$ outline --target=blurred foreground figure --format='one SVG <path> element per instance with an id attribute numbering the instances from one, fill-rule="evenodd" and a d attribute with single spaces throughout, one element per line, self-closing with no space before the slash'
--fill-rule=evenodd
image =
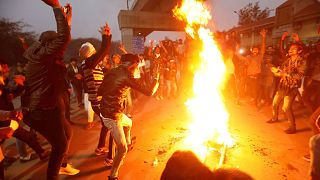
<path id="1" fill-rule="evenodd" d="M 161 180 L 218 180 L 254 180 L 249 175 L 237 169 L 228 168 L 221 168 L 214 171 L 213 172 L 199 160 L 193 152 L 189 151 L 175 151 L 169 159 L 163 172 L 162 171 Z"/>
<path id="2" fill-rule="evenodd" d="M 317 134 L 310 138 L 310 153 L 311 157 L 310 170 L 311 180 L 319 180 L 320 178 L 320 133 Z M 320 132 L 320 115 L 318 115 L 316 123 L 316 125 Z"/>
<path id="3" fill-rule="evenodd" d="M 38 42 L 36 42 L 27 49 L 24 55 L 28 60 L 28 65 L 26 71 L 26 91 L 23 98 L 27 109 L 26 116 L 26 124 L 38 132 L 46 138 L 52 146 L 52 150 L 48 164 L 47 175 L 47 179 L 58 179 L 58 173 L 62 174 L 73 175 L 79 173 L 79 171 L 66 162 L 66 156 L 69 147 L 72 131 L 69 123 L 61 115 L 63 112 L 63 107 L 61 103 L 63 93 L 67 90 L 65 83 L 66 68 L 63 62 L 63 55 L 67 45 L 71 38 L 70 33 L 70 28 L 72 13 L 72 9 L 69 3 L 65 7 L 61 7 L 58 0 L 42 0 L 43 2 L 52 7 L 55 17 L 57 25 L 57 32 L 53 31 L 47 31 L 42 33 Z"/>

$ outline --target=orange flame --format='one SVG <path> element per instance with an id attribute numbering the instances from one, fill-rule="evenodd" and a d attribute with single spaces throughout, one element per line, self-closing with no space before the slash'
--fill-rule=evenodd
<path id="1" fill-rule="evenodd" d="M 223 102 L 221 91 L 226 79 L 226 68 L 222 56 L 214 39 L 212 32 L 207 26 L 211 18 L 210 12 L 202 2 L 194 0 L 183 0 L 182 4 L 179 8 L 178 6 L 173 10 L 174 16 L 180 20 L 185 21 L 187 25 L 185 31 L 193 38 L 198 37 L 202 43 L 202 48 L 200 54 L 200 59 L 196 59 L 200 65 L 195 70 L 193 89 L 194 95 L 185 103 L 191 115 L 193 121 L 190 126 L 190 134 L 186 139 L 187 147 L 198 155 L 200 159 L 204 160 L 208 150 L 207 143 L 213 141 L 221 145 L 232 146 L 233 142 L 228 130 L 228 125 L 229 115 Z"/>

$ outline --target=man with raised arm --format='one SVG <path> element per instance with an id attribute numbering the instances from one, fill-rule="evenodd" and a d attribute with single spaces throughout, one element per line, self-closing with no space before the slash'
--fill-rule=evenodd
<path id="1" fill-rule="evenodd" d="M 58 0 L 41 0 L 51 7 L 54 13 L 57 25 L 57 32 L 53 31 L 47 31 L 42 33 L 39 40 L 32 45 L 26 50 L 24 55 L 28 61 L 26 72 L 26 92 L 23 98 L 28 110 L 26 114 L 26 124 L 44 136 L 48 140 L 52 147 L 52 151 L 49 160 L 47 172 L 47 179 L 58 179 L 58 174 L 74 175 L 80 172 L 67 163 L 62 163 L 67 153 L 72 132 L 70 126 L 61 115 L 62 111 L 59 101 L 63 92 L 66 90 L 65 81 L 66 69 L 62 59 L 67 45 L 71 38 L 70 29 L 72 13 L 72 9 L 70 4 L 68 4 L 64 7 L 61 6 Z"/>

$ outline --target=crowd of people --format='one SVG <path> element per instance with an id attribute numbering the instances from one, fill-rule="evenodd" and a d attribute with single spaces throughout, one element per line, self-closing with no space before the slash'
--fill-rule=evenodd
<path id="1" fill-rule="evenodd" d="M 176 98 L 184 89 L 188 89 L 188 85 L 192 76 L 192 64 L 188 60 L 194 57 L 193 45 L 187 39 L 184 43 L 181 39 L 174 41 L 165 39 L 155 46 L 155 42 L 151 40 L 149 46 L 145 47 L 144 53 L 135 55 L 125 49 L 123 45 L 118 46 L 122 54 L 109 54 L 112 34 L 107 23 L 99 29 L 102 39 L 101 45 L 98 50 L 88 41 L 79 47 L 79 57 L 71 58 L 66 65 L 64 61 L 64 53 L 71 38 L 72 5 L 61 6 L 58 0 L 41 0 L 52 8 L 57 25 L 57 31 L 47 31 L 42 33 L 38 41 L 29 46 L 22 37 L 18 37 L 25 50 L 24 56 L 28 61 L 27 65 L 18 64 L 12 72 L 6 64 L 1 64 L 0 69 L 0 122 L 1 126 L 0 137 L 3 141 L 12 136 L 16 138 L 16 143 L 21 162 L 33 159 L 26 149 L 26 144 L 34 150 L 41 160 L 45 161 L 49 159 L 47 171 L 47 179 L 58 179 L 58 174 L 74 175 L 80 172 L 68 162 L 68 151 L 73 132 L 72 127 L 73 122 L 70 116 L 70 96 L 74 94 L 79 108 L 84 107 L 87 112 L 87 131 L 95 126 L 94 117 L 98 117 L 101 128 L 100 135 L 95 152 L 97 156 L 107 154 L 105 164 L 112 167 L 109 180 L 118 179 L 118 171 L 127 152 L 131 150 L 136 138 L 131 136 L 132 116 L 134 99 L 138 99 L 141 93 L 148 96 L 153 96 L 157 101 Z M 290 125 L 284 132 L 290 135 L 297 132 L 294 113 L 292 107 L 295 101 L 299 101 L 312 113 L 308 122 L 314 134 L 310 141 L 310 155 L 306 155 L 307 159 L 311 160 L 311 178 L 320 179 L 320 164 L 319 160 L 320 130 L 320 40 L 313 46 L 304 45 L 297 34 L 293 33 L 290 43 L 284 43 L 290 34 L 286 32 L 282 35 L 278 49 L 272 46 L 266 46 L 267 30 L 262 29 L 260 33 L 262 40 L 260 46 L 251 47 L 250 51 L 246 52 L 240 47 L 240 42 L 235 33 L 228 36 L 216 35 L 224 58 L 227 71 L 228 81 L 225 93 L 234 97 L 239 105 L 247 102 L 252 104 L 258 109 L 269 106 L 272 108 L 272 116 L 266 123 L 277 123 L 280 105 Z M 217 171 L 213 173 L 200 165 L 190 152 L 176 152 L 169 160 L 161 179 L 169 179 L 178 178 L 179 167 L 189 169 L 180 161 L 189 160 L 195 162 L 197 171 L 190 171 L 198 173 L 184 174 L 180 179 L 184 179 L 189 176 L 207 179 L 215 179 L 228 174 L 228 170 Z M 51 150 L 44 149 L 36 139 L 39 134 L 45 138 L 51 145 Z M 12 101 L 17 96 L 21 96 L 21 111 L 16 111 Z M 4 179 L 4 156 L 0 151 L 0 179 Z M 248 175 L 241 173 L 235 170 L 229 172 L 245 179 L 253 179 Z M 109 131 L 109 144 L 106 146 L 106 139 Z M 113 155 L 113 146 L 117 148 Z M 176 163 L 178 156 L 178 166 Z"/>
<path id="2" fill-rule="evenodd" d="M 314 134 L 310 139 L 310 154 L 305 155 L 304 159 L 311 161 L 311 175 L 313 179 L 320 179 L 319 148 L 320 98 L 320 38 L 317 42 L 306 45 L 301 41 L 297 33 L 292 33 L 289 40 L 289 32 L 284 32 L 277 46 L 266 46 L 267 31 L 263 28 L 260 32 L 261 40 L 260 46 L 251 47 L 250 51 L 246 52 L 240 48 L 240 41 L 234 33 L 229 36 L 219 38 L 223 55 L 224 55 L 228 78 L 227 93 L 234 95 L 238 104 L 247 103 L 251 104 L 259 110 L 263 107 L 271 106 L 272 112 L 272 117 L 265 122 L 272 124 L 279 122 L 279 117 L 280 106 L 288 122 L 288 128 L 283 131 L 287 134 L 292 134 L 297 133 L 296 124 L 293 108 L 293 105 L 296 101 L 300 105 L 299 109 L 305 108 L 310 115 L 307 121 Z M 288 43 L 284 43 L 288 37 Z"/>

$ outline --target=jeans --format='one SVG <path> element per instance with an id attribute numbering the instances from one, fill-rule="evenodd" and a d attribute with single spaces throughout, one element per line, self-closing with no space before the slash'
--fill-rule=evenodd
<path id="1" fill-rule="evenodd" d="M 45 137 L 48 140 L 52 147 L 52 151 L 49 159 L 47 171 L 47 179 L 58 179 L 59 170 L 64 160 L 68 150 L 72 132 L 71 133 L 71 128 L 69 123 L 67 122 L 65 118 L 61 118 L 61 113 L 58 107 L 54 108 L 55 109 L 41 110 L 39 109 L 30 111 L 26 114 L 25 123 Z"/>
<path id="2" fill-rule="evenodd" d="M 315 179 L 319 179 L 320 177 L 320 134 L 319 134 L 312 136 L 309 143 L 310 149 L 311 160 L 310 165 L 310 173 L 314 180 Z"/>
<path id="3" fill-rule="evenodd" d="M 121 117 L 117 120 L 115 120 L 101 116 L 103 120 L 104 125 L 109 129 L 112 136 L 115 142 L 116 146 L 116 152 L 111 170 L 111 177 L 116 177 L 118 176 L 118 172 L 121 165 L 122 164 L 128 149 L 127 145 L 132 143 L 131 142 L 130 133 L 132 125 L 132 120 L 129 118 L 124 114 L 120 114 L 119 117 Z"/>
<path id="4" fill-rule="evenodd" d="M 28 131 L 21 126 L 19 126 L 17 130 L 16 129 L 12 136 L 27 144 L 38 154 L 40 154 L 44 152 L 45 151 L 41 146 L 35 137 L 34 134 L 29 131 Z M 26 149 L 25 149 L 21 151 L 22 154 L 26 153 L 25 156 L 27 156 Z M 19 152 L 20 154 L 20 149 Z"/>
<path id="5" fill-rule="evenodd" d="M 279 89 L 276 93 L 275 97 L 274 97 L 272 105 L 272 109 L 273 119 L 276 120 L 278 119 L 279 107 L 279 106 L 282 100 L 283 102 L 282 110 L 284 111 L 289 123 L 289 128 L 293 128 L 294 129 L 296 128 L 294 115 L 292 109 L 292 104 L 298 92 L 298 90 L 297 89 L 293 89 L 288 92 L 288 93 L 283 90 Z"/>

